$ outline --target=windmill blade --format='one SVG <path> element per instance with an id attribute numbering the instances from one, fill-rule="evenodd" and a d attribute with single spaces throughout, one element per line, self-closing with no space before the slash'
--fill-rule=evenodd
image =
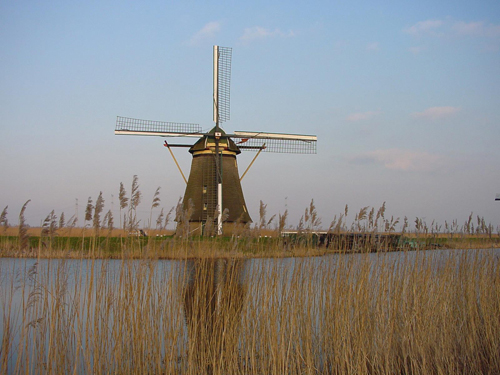
<path id="1" fill-rule="evenodd" d="M 303 135 L 276 133 L 237 131 L 229 137 L 231 137 L 242 151 L 256 151 L 261 150 L 265 152 L 284 153 L 311 154 L 316 154 L 317 137 L 313 135 Z"/>
<path id="2" fill-rule="evenodd" d="M 226 47 L 214 46 L 214 63 L 213 102 L 214 106 L 213 113 L 213 121 L 216 123 L 221 123 L 230 120 L 230 89 L 231 67 L 232 48 Z"/>
<path id="3" fill-rule="evenodd" d="M 185 123 L 179 123 L 155 121 L 130 118 L 118 116 L 115 129 L 115 135 L 138 135 L 151 136 L 174 137 L 199 137 L 204 135 L 201 126 L 197 124 Z"/>

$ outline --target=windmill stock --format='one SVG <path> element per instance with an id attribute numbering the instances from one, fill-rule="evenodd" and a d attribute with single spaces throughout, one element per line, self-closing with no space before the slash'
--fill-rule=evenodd
<path id="1" fill-rule="evenodd" d="M 223 224 L 246 223 L 252 222 L 245 203 L 240 181 L 257 156 L 262 152 L 309 154 L 315 154 L 317 139 L 316 135 L 307 135 L 246 131 L 236 131 L 227 134 L 220 125 L 230 119 L 230 85 L 232 48 L 213 46 L 213 120 L 215 125 L 209 132 L 203 132 L 200 125 L 189 123 L 177 123 L 136 119 L 117 116 L 115 135 L 154 136 L 180 138 L 198 138 L 194 144 L 171 144 L 165 140 L 165 145 L 169 150 L 187 185 L 183 200 L 183 209 L 191 208 L 192 213 L 189 219 L 190 232 L 203 233 L 214 224 L 218 235 L 222 234 Z M 189 147 L 189 152 L 193 155 L 189 177 L 186 181 L 170 147 Z M 236 158 L 242 151 L 258 152 L 241 178 L 239 175 Z M 227 216 L 223 221 L 223 213 Z"/>

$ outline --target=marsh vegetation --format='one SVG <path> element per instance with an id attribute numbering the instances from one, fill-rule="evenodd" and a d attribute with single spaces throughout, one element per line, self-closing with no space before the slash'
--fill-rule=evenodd
<path id="1" fill-rule="evenodd" d="M 58 217 L 53 209 L 37 228 L 27 225 L 25 215 L 30 199 L 23 205 L 16 225 L 12 226 L 8 219 L 8 206 L 0 213 L 0 256 L 41 257 L 100 257 L 115 258 L 130 257 L 134 258 L 155 257 L 159 258 L 234 257 L 256 257 L 265 256 L 280 257 L 321 255 L 333 252 L 359 252 L 438 248 L 488 248 L 500 246 L 500 226 L 487 223 L 484 218 L 472 213 L 463 221 L 455 220 L 441 224 L 434 221 L 427 223 L 422 217 L 411 220 L 387 215 L 385 202 L 377 209 L 373 207 L 364 207 L 352 215 L 347 204 L 341 213 L 333 215 L 333 219 L 327 226 L 318 215 L 314 200 L 310 202 L 296 225 L 290 224 L 287 209 L 283 213 L 268 215 L 266 203 L 260 201 L 258 218 L 252 223 L 228 223 L 228 230 L 222 238 L 215 236 L 215 225 L 205 225 L 204 236 L 194 236 L 191 232 L 189 209 L 184 209 L 181 198 L 176 206 L 169 209 L 161 206 L 160 187 L 153 194 L 145 223 L 139 219 L 138 208 L 144 199 L 137 176 L 133 176 L 129 197 L 123 183 L 119 185 L 118 199 L 119 221 L 116 220 L 111 209 L 106 210 L 102 191 L 94 201 L 90 196 L 86 202 L 83 222 L 79 222 L 78 210 L 68 219 L 63 211 Z M 392 241 L 397 235 L 397 242 Z"/>
<path id="2" fill-rule="evenodd" d="M 266 374 L 459 374 L 500 373 L 500 271 L 499 252 L 495 250 L 469 251 L 444 250 L 391 253 L 339 255 L 309 258 L 239 260 L 235 259 L 202 259 L 182 261 L 142 260 L 65 260 L 1 259 L 0 302 L 2 314 L 0 364 L 2 373 L 59 373 Z"/>

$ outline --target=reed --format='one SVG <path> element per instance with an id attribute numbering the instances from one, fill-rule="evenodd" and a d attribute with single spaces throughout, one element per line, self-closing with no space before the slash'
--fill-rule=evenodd
<path id="1" fill-rule="evenodd" d="M 120 183 L 120 229 L 115 229 L 112 210 L 108 210 L 101 220 L 105 205 L 102 191 L 94 202 L 90 196 L 86 205 L 83 229 L 76 227 L 78 218 L 75 212 L 66 225 L 63 212 L 58 220 L 53 209 L 46 217 L 41 228 L 30 228 L 25 222 L 24 215 L 29 199 L 22 207 L 17 228 L 9 225 L 6 206 L 0 215 L 0 224 L 3 228 L 0 237 L 0 257 L 54 257 L 56 253 L 72 258 L 100 256 L 104 258 L 120 258 L 123 252 L 134 258 L 143 258 L 144 254 L 154 253 L 156 258 L 194 258 L 202 256 L 271 257 L 310 256 L 341 252 L 364 252 L 438 248 L 470 249 L 500 247 L 500 227 L 485 223 L 485 219 L 471 213 L 462 226 L 457 219 L 443 225 L 433 221 L 429 224 L 423 219 L 415 217 L 413 229 L 410 225 L 411 221 L 405 216 L 400 226 L 400 218 L 386 215 L 386 202 L 377 210 L 373 207 L 365 206 L 350 220 L 348 204 L 341 214 L 335 215 L 327 230 L 321 228 L 322 222 L 313 199 L 295 227 L 288 224 L 288 211 L 267 218 L 267 205 L 260 200 L 259 219 L 255 224 L 238 222 L 230 223 L 231 231 L 224 233 L 226 237 L 213 238 L 216 232 L 215 222 L 207 220 L 204 230 L 204 237 L 192 237 L 190 221 L 193 209 L 191 201 L 184 208 L 181 197 L 176 207 L 172 207 L 166 215 L 160 205 L 160 186 L 155 190 L 152 200 L 148 223 L 140 229 L 137 208 L 142 199 L 138 178 L 134 175 L 131 188 L 131 197 L 127 198 L 123 183 Z M 174 214 L 176 224 L 176 231 L 167 228 Z M 153 210 L 161 210 L 152 229 Z M 135 236 L 147 233 L 148 239 L 139 239 Z M 221 218 L 227 219 L 229 213 L 225 209 Z M 127 209 L 122 222 L 122 211 Z"/>
<path id="2" fill-rule="evenodd" d="M 19 215 L 18 236 L 18 242 L 19 250 L 22 251 L 26 249 L 28 244 L 28 239 L 27 228 L 25 222 L 25 218 L 24 214 L 28 204 L 31 200 L 27 200 L 22 207 L 22 208 Z"/>
<path id="3" fill-rule="evenodd" d="M 2 347 L 0 357 L 1 373 L 61 373 L 270 374 L 486 374 L 500 373 L 500 264 L 498 254 L 491 251 L 446 253 L 426 252 L 402 253 L 399 257 L 383 254 L 346 255 L 316 259 L 275 260 L 201 259 L 169 263 L 152 260 L 133 261 L 124 257 L 119 261 L 81 260 L 40 260 L 29 267 L 19 259 L 1 272 Z"/>
<path id="4" fill-rule="evenodd" d="M 6 206 L 2 211 L 0 215 L 0 226 L 2 226 L 3 231 L 4 235 L 9 225 L 7 217 L 8 211 L 7 212 L 8 206 Z"/>

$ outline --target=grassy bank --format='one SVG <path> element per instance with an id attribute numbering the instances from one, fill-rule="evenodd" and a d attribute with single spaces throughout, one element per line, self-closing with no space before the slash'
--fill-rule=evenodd
<path id="1" fill-rule="evenodd" d="M 0 215 L 0 256 L 6 257 L 121 258 L 161 258 L 165 259 L 235 257 L 239 258 L 309 256 L 340 252 L 370 252 L 446 248 L 462 249 L 495 248 L 500 247 L 500 226 L 487 223 L 484 218 L 470 214 L 463 224 L 456 220 L 442 224 L 433 221 L 429 225 L 424 219 L 416 218 L 413 223 L 406 217 L 402 218 L 386 215 L 385 201 L 377 210 L 373 207 L 363 207 L 348 220 L 349 209 L 347 204 L 343 212 L 335 216 L 328 227 L 324 227 L 312 199 L 297 225 L 293 226 L 288 223 L 288 212 L 267 218 L 267 205 L 260 201 L 259 219 L 252 223 L 223 223 L 223 236 L 215 236 L 215 224 L 208 221 L 204 228 L 204 236 L 192 236 L 202 231 L 190 221 L 190 210 L 183 207 L 181 201 L 166 214 L 162 208 L 157 219 L 153 221 L 153 210 L 159 209 L 159 187 L 153 197 L 148 225 L 140 225 L 136 209 L 141 199 L 137 177 L 134 175 L 130 200 L 125 195 L 124 184 L 120 184 L 120 229 L 116 229 L 111 209 L 102 217 L 104 202 L 101 192 L 94 203 L 90 196 L 85 211 L 84 227 L 78 226 L 78 214 L 66 220 L 63 212 L 59 217 L 52 211 L 38 228 L 26 225 L 25 212 L 30 200 L 26 201 L 21 210 L 17 226 L 11 226 L 7 218 L 7 205 Z M 167 229 L 174 219 L 177 230 Z"/>
<path id="2" fill-rule="evenodd" d="M 126 258 L 141 259 L 145 258 L 170 259 L 198 258 L 203 257 L 213 258 L 224 257 L 244 258 L 263 257 L 317 256 L 332 253 L 352 253 L 386 251 L 399 251 L 421 249 L 463 249 L 496 248 L 500 247 L 500 240 L 487 236 L 457 236 L 453 237 L 430 235 L 419 235 L 392 233 L 390 238 L 395 239 L 394 245 L 384 241 L 384 234 L 376 234 L 363 233 L 342 233 L 335 237 L 337 241 L 323 242 L 313 233 L 305 233 L 288 237 L 273 236 L 259 237 L 254 236 L 240 237 L 194 237 L 184 238 L 173 235 L 162 235 L 146 237 L 136 236 L 115 237 L 107 236 L 63 236 L 45 237 L 32 235 L 27 238 L 22 247 L 18 236 L 0 236 L 0 257 L 72 258 L 104 258 L 117 259 Z M 379 237 L 383 239 L 375 243 Z"/>

